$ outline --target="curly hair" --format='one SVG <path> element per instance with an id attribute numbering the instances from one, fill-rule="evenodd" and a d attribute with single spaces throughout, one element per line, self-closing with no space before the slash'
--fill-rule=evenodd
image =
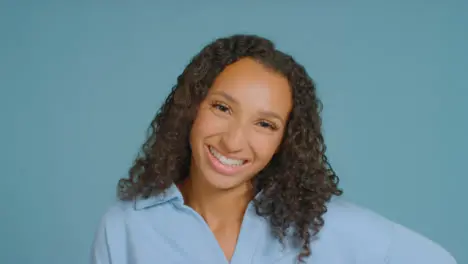
<path id="1" fill-rule="evenodd" d="M 324 225 L 323 215 L 327 210 L 327 202 L 334 196 L 342 195 L 342 190 L 338 188 L 339 179 L 330 165 L 325 154 L 326 148 L 321 130 L 322 124 L 320 114 L 322 110 L 322 103 L 317 97 L 315 85 L 304 68 L 290 56 L 278 50 L 272 41 L 255 35 L 234 35 L 217 39 L 206 46 L 193 58 L 180 76 L 149 127 L 147 138 L 129 171 L 129 178 L 119 180 L 119 197 L 123 200 L 130 200 L 140 197 L 144 198 L 161 193 L 174 183 L 180 183 L 188 177 L 191 157 L 191 150 L 189 144 L 189 135 L 200 104 L 204 99 L 214 80 L 225 67 L 243 58 L 251 58 L 288 79 L 293 94 L 293 106 L 279 150 L 266 167 L 253 178 L 253 185 L 256 193 L 263 192 L 253 200 L 257 215 L 268 218 L 272 231 L 276 238 L 283 242 L 284 236 L 291 235 L 300 244 L 302 249 L 298 257 L 300 261 L 311 254 L 310 245 L 311 240 Z"/>

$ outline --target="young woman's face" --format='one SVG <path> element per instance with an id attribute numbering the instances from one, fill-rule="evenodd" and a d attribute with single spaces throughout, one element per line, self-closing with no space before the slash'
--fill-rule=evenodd
<path id="1" fill-rule="evenodd" d="M 201 104 L 190 135 L 190 142 L 192 150 L 192 160 L 191 177 L 199 177 L 213 187 L 220 189 L 232 189 L 249 181 L 268 164 L 280 145 L 288 117 L 292 107 L 292 98 L 291 89 L 286 78 L 251 59 L 243 59 L 230 65 L 216 78 L 205 99 Z"/>

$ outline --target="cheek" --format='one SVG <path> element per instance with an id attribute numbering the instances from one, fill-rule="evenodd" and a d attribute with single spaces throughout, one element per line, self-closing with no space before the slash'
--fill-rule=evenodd
<path id="1" fill-rule="evenodd" d="M 193 124 L 191 134 L 191 140 L 193 141 L 198 139 L 202 140 L 206 137 L 208 137 L 217 133 L 222 130 L 223 126 L 224 126 L 224 122 L 218 118 L 209 110 L 201 110 L 198 114 Z"/>
<path id="2" fill-rule="evenodd" d="M 257 159 L 262 161 L 262 163 L 268 163 L 277 150 L 279 145 L 281 142 L 281 138 L 280 136 L 272 135 L 264 136 L 266 135 L 259 135 L 253 138 L 255 139 L 252 142 L 252 147 L 255 152 Z"/>

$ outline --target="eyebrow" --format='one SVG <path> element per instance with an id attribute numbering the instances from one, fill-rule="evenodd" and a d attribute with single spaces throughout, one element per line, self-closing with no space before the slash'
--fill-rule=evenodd
<path id="1" fill-rule="evenodd" d="M 238 102 L 235 98 L 223 91 L 217 91 L 213 92 L 213 94 L 219 95 L 223 97 L 227 100 L 231 102 L 232 103 L 238 104 Z"/>
<path id="2" fill-rule="evenodd" d="M 267 116 L 275 118 L 279 120 L 284 123 L 285 123 L 285 122 L 282 117 L 277 114 L 277 113 L 270 111 L 259 111 L 260 114 L 264 116 Z"/>
<path id="3" fill-rule="evenodd" d="M 232 103 L 238 104 L 239 102 L 235 98 L 223 91 L 216 91 L 212 93 L 223 97 Z M 281 116 L 274 112 L 265 110 L 262 110 L 258 112 L 263 116 L 267 116 L 272 117 L 278 119 L 284 123 L 285 121 Z"/>

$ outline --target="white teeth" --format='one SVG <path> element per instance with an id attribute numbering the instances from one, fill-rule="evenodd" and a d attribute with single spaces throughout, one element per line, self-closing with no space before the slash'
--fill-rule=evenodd
<path id="1" fill-rule="evenodd" d="M 217 158 L 223 165 L 232 166 L 239 166 L 244 164 L 244 160 L 241 160 L 231 159 L 224 156 L 218 152 L 213 148 L 210 145 L 209 150 L 213 156 Z"/>

